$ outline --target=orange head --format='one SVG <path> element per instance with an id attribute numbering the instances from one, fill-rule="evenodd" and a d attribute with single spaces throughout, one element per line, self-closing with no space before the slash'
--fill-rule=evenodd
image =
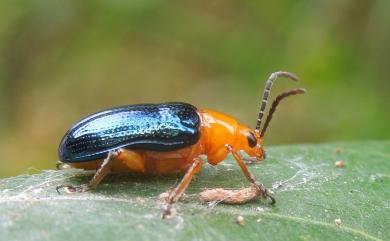
<path id="1" fill-rule="evenodd" d="M 204 152 L 208 157 L 208 162 L 215 165 L 222 161 L 227 156 L 228 152 L 226 145 L 229 144 L 236 150 L 246 152 L 249 156 L 260 160 L 265 157 L 265 153 L 263 145 L 263 139 L 268 126 L 276 109 L 276 108 L 281 100 L 291 95 L 300 94 L 305 92 L 305 90 L 300 88 L 284 92 L 276 97 L 272 104 L 262 129 L 260 130 L 262 118 L 273 82 L 279 76 L 287 77 L 293 80 L 297 80 L 296 76 L 290 73 L 280 71 L 272 74 L 268 80 L 264 91 L 262 101 L 256 126 L 254 130 L 244 125 L 239 124 L 235 119 L 222 113 L 210 110 L 200 110 L 199 113 L 202 120 L 201 132 L 202 134 L 200 143 L 203 147 Z"/>
<path id="2" fill-rule="evenodd" d="M 237 150 L 244 151 L 250 156 L 260 159 L 262 158 L 264 153 L 261 139 L 259 133 L 244 125 L 239 124 L 235 119 L 222 113 L 211 110 L 200 110 L 199 112 L 202 120 L 201 133 L 202 133 L 200 142 L 203 147 L 204 152 L 208 157 L 208 162 L 215 165 L 227 157 L 228 151 L 226 145 L 229 144 Z"/>
<path id="3" fill-rule="evenodd" d="M 237 140 L 234 146 L 237 149 L 243 151 L 249 155 L 251 157 L 253 157 L 259 160 L 260 160 L 264 157 L 265 153 L 262 142 L 263 142 L 262 138 L 260 137 L 260 133 L 256 131 L 254 131 L 250 128 L 243 125 L 239 125 L 238 128 L 238 134 L 236 137 Z"/>

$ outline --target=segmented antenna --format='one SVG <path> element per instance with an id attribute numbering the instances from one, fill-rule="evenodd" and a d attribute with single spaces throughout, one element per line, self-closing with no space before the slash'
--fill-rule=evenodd
<path id="1" fill-rule="evenodd" d="M 288 91 L 282 93 L 277 96 L 273 102 L 271 107 L 269 111 L 264 125 L 261 131 L 260 137 L 263 137 L 271 120 L 276 109 L 281 100 L 289 96 L 293 95 L 302 94 L 306 92 L 306 90 L 302 88 L 298 88 L 296 89 L 292 89 Z"/>
<path id="2" fill-rule="evenodd" d="M 279 77 L 285 77 L 295 81 L 298 81 L 298 77 L 295 75 L 289 72 L 282 71 L 278 71 L 271 74 L 266 83 L 265 88 L 263 94 L 262 100 L 259 113 L 255 130 L 259 132 L 260 130 L 261 122 L 263 117 L 264 111 L 266 107 L 270 92 L 274 81 Z"/>

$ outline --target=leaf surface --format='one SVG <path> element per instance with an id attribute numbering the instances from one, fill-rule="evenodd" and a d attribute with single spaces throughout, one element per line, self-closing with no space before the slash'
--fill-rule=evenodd
<path id="1" fill-rule="evenodd" d="M 23 175 L 0 180 L 0 240 L 7 240 L 256 240 L 390 240 L 390 141 L 369 141 L 365 142 L 268 147 L 266 161 L 248 166 L 254 177 L 272 190 L 277 201 L 276 205 L 272 206 L 258 200 L 243 205 L 201 204 L 196 195 L 207 188 L 241 188 L 250 186 L 231 157 L 216 167 L 207 165 L 191 184 L 187 191 L 187 197 L 177 204 L 178 215 L 174 219 L 161 220 L 162 204 L 158 198 L 159 194 L 169 189 L 179 180 L 181 176 L 149 176 L 133 174 L 110 175 L 94 192 L 75 194 L 57 194 L 55 186 L 66 183 L 77 184 L 86 182 L 91 178 L 93 173 L 79 170 L 46 171 L 33 175 Z M 344 160 L 347 165 L 343 168 L 337 168 L 334 163 L 339 160 Z M 240 215 L 244 217 L 244 226 L 237 225 L 236 218 Z M 341 225 L 335 225 L 334 219 L 341 219 Z M 342 153 L 336 153 L 336 148 L 342 148 Z"/>

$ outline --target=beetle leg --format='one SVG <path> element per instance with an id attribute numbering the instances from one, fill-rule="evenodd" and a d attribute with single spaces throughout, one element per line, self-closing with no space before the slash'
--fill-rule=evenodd
<path id="1" fill-rule="evenodd" d="M 169 197 L 168 196 L 167 206 L 164 211 L 162 218 L 164 219 L 169 217 L 170 216 L 172 212 L 171 212 L 173 205 L 177 202 L 184 192 L 188 186 L 192 179 L 195 174 L 201 169 L 203 162 L 200 158 L 195 158 L 192 164 L 185 174 L 183 178 L 179 184 L 171 191 Z"/>
<path id="2" fill-rule="evenodd" d="M 69 165 L 63 162 L 59 161 L 57 161 L 56 165 L 56 169 L 58 170 L 62 170 L 71 168 Z"/>
<path id="3" fill-rule="evenodd" d="M 58 185 L 56 189 L 59 194 L 59 190 L 63 188 L 67 190 L 69 192 L 85 192 L 95 188 L 101 181 L 111 170 L 111 166 L 114 160 L 116 160 L 120 152 L 120 150 L 118 151 L 109 152 L 108 155 L 103 161 L 100 167 L 96 172 L 92 179 L 90 180 L 88 184 L 84 184 L 76 186 L 70 185 Z"/>
<path id="4" fill-rule="evenodd" d="M 245 164 L 242 158 L 239 153 L 235 150 L 234 149 L 230 144 L 226 144 L 226 149 L 227 147 L 228 152 L 232 153 L 232 154 L 240 167 L 242 171 L 248 180 L 257 187 L 257 190 L 260 195 L 264 198 L 268 198 L 271 200 L 271 204 L 273 204 L 276 202 L 275 198 L 271 196 L 268 192 L 268 191 L 264 186 L 262 183 L 258 184 L 250 173 Z"/>

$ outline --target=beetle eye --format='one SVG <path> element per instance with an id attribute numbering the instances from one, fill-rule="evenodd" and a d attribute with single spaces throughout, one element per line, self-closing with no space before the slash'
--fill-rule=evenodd
<path id="1" fill-rule="evenodd" d="M 253 147 L 252 148 L 256 146 L 257 142 L 257 140 L 254 134 L 250 132 L 247 134 L 247 138 L 249 147 Z"/>

